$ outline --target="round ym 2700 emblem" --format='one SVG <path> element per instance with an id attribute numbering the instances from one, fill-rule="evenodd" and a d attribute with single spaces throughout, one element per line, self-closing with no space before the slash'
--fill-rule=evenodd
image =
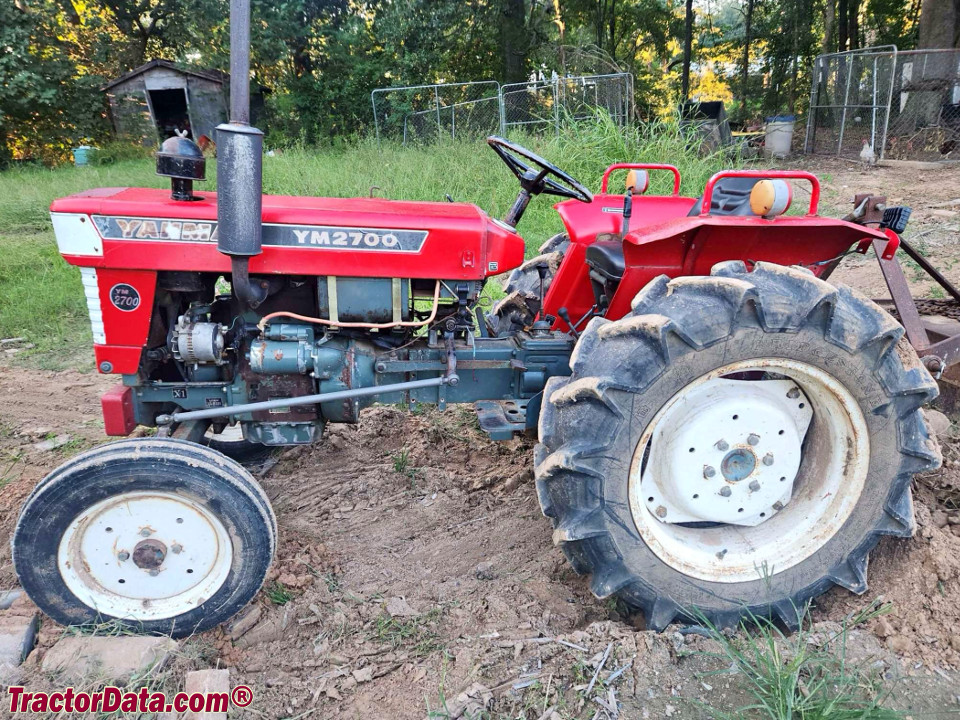
<path id="1" fill-rule="evenodd" d="M 123 283 L 112 286 L 109 293 L 109 297 L 111 304 L 121 311 L 134 311 L 139 307 L 141 300 L 139 293 L 135 288 L 128 284 Z"/>

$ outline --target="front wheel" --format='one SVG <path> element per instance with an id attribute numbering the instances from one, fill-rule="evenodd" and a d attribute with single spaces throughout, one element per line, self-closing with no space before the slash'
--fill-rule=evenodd
<path id="1" fill-rule="evenodd" d="M 63 625 L 81 625 L 113 618 L 141 632 L 169 634 L 178 638 L 213 627 L 229 618 L 252 599 L 264 581 L 276 547 L 276 523 L 268 500 L 260 487 L 240 465 L 203 446 L 175 439 L 130 439 L 105 445 L 73 458 L 42 481 L 22 509 L 13 538 L 13 561 L 23 589 L 44 612 Z"/>
<path id="2" fill-rule="evenodd" d="M 858 593 L 866 591 L 867 556 L 882 534 L 909 536 L 914 528 L 910 481 L 913 474 L 939 466 L 939 451 L 928 430 L 920 406 L 936 397 L 937 387 L 902 336 L 904 330 L 876 305 L 844 288 L 835 288 L 803 270 L 759 263 L 751 273 L 739 261 L 717 265 L 711 277 L 657 278 L 637 296 L 629 315 L 619 321 L 592 320 L 571 356 L 572 376 L 551 379 L 545 389 L 536 466 L 538 494 L 545 515 L 554 522 L 554 536 L 578 572 L 592 574 L 591 589 L 599 598 L 614 595 L 645 612 L 649 628 L 662 629 L 677 618 L 729 626 L 745 616 L 773 616 L 796 627 L 807 602 L 836 584 Z"/>

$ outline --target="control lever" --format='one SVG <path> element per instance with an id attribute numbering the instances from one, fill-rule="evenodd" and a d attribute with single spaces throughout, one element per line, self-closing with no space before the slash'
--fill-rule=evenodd
<path id="1" fill-rule="evenodd" d="M 580 335 L 570 317 L 566 307 L 562 307 L 557 310 L 558 315 L 568 326 L 575 339 L 579 339 Z"/>
<path id="2" fill-rule="evenodd" d="M 540 262 L 534 265 L 539 277 L 539 289 L 540 311 L 542 312 L 544 305 L 544 281 L 549 267 L 547 263 L 543 262 Z"/>
<path id="3" fill-rule="evenodd" d="M 620 229 L 620 238 L 623 239 L 629 230 L 629 223 L 632 213 L 632 198 L 638 179 L 636 171 L 631 170 L 627 176 L 623 208 L 621 228 Z"/>

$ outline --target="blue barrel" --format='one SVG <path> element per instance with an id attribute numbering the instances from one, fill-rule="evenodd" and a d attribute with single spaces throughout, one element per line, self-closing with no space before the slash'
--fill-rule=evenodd
<path id="1" fill-rule="evenodd" d="M 84 145 L 73 150 L 73 155 L 75 166 L 84 166 L 89 165 L 92 155 L 97 149 L 93 147 Z"/>

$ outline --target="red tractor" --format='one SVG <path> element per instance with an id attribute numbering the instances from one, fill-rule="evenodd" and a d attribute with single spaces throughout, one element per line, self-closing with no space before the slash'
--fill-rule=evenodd
<path id="1" fill-rule="evenodd" d="M 192 191 L 205 172 L 202 153 L 184 137 L 167 140 L 158 155 L 158 172 L 172 178 L 172 190 L 102 188 L 59 199 L 51 207 L 60 252 L 82 271 L 99 372 L 118 375 L 121 383 L 101 398 L 107 434 L 123 437 L 139 425 L 159 427 L 158 438 L 121 440 L 78 455 L 49 475 L 25 502 L 14 537 L 14 562 L 24 588 L 41 608 L 64 625 L 115 617 L 145 631 L 187 635 L 224 621 L 255 597 L 274 555 L 276 526 L 268 499 L 237 459 L 259 447 L 318 442 L 327 422 L 356 423 L 363 407 L 378 403 L 476 403 L 481 427 L 498 440 L 535 427 L 540 434 L 534 457 L 538 497 L 556 542 L 599 598 L 618 596 L 660 630 L 677 619 L 731 625 L 747 614 L 772 616 L 795 627 L 806 603 L 835 584 L 864 593 L 868 554 L 882 535 L 910 536 L 914 527 L 910 477 L 941 462 L 920 408 L 938 395 L 931 374 L 954 362 L 960 345 L 954 337 L 930 344 L 894 258 L 909 211 L 865 195 L 845 220 L 818 216 L 819 182 L 805 172 L 739 171 L 718 173 L 698 198 L 680 195 L 680 174 L 674 166 L 613 165 L 598 195 L 545 159 L 498 136 L 487 140 L 521 185 L 516 201 L 502 222 L 467 204 L 261 195 L 261 133 L 247 124 L 247 7 L 235 0 L 231 122 L 218 128 L 219 195 Z M 877 252 L 913 346 L 890 313 L 827 277 L 850 248 Z M 530 200 L 541 193 L 565 198 L 556 206 L 568 230 L 527 263 L 517 227 Z M 508 272 L 507 296 L 485 315 L 479 304 L 487 279 Z M 791 179 L 811 184 L 808 213 L 787 217 Z M 674 173 L 672 195 L 644 194 L 649 171 Z M 628 169 L 625 193 L 607 192 L 609 175 Z"/>

